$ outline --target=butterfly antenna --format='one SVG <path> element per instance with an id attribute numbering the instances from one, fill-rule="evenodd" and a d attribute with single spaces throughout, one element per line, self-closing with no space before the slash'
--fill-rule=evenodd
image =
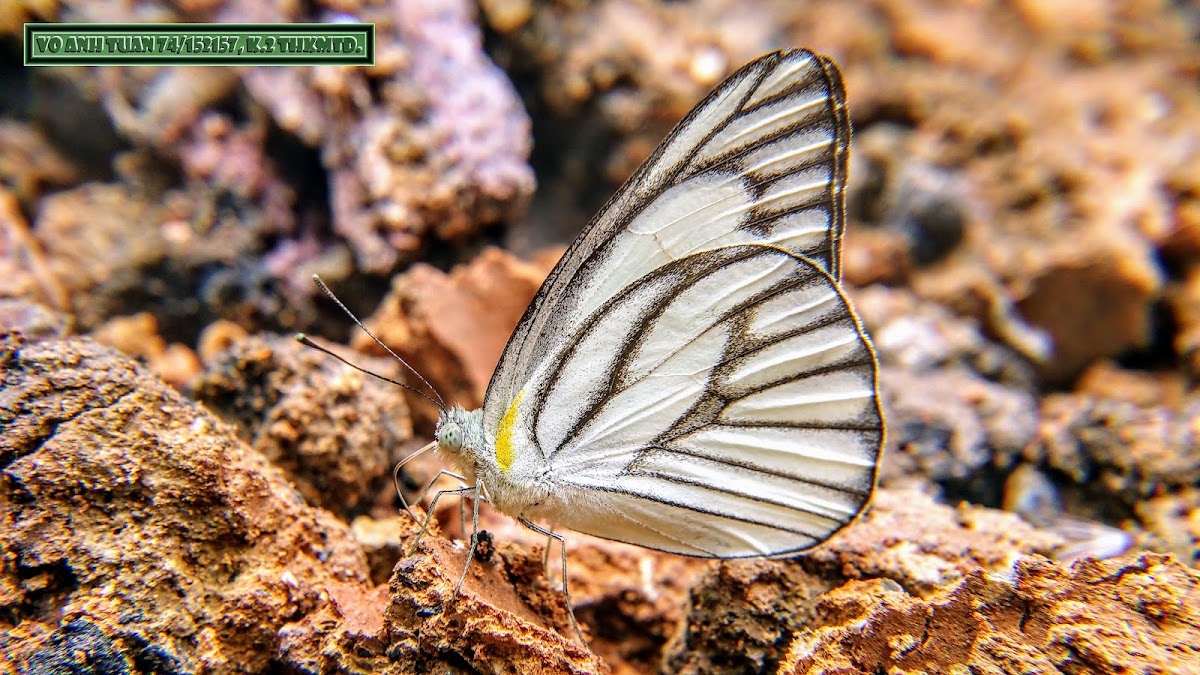
<path id="1" fill-rule="evenodd" d="M 324 283 L 317 274 L 313 274 L 312 278 L 316 285 L 352 319 L 360 329 L 364 331 L 370 338 L 411 372 L 429 389 L 437 399 L 436 401 L 424 393 L 412 387 L 405 385 L 400 385 L 423 395 L 422 396 L 434 403 L 443 413 L 447 410 L 443 399 L 437 391 L 420 373 L 373 334 Z M 353 367 L 363 370 L 326 350 L 321 350 L 332 355 Z M 316 346 L 310 342 L 300 341 L 307 345 Z"/>
<path id="2" fill-rule="evenodd" d="M 409 390 L 425 398 L 445 412 L 445 408 L 437 401 L 424 392 L 414 387 L 366 369 L 355 364 L 325 347 L 320 345 L 303 333 L 297 333 L 294 338 L 303 345 L 322 352 L 336 359 L 346 365 L 359 371 L 376 378 Z"/>

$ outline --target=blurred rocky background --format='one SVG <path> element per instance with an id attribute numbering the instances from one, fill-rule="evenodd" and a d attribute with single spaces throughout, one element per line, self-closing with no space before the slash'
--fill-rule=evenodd
<path id="1" fill-rule="evenodd" d="M 0 671 L 31 672 L 793 672 L 1200 672 L 1200 110 L 1200 5 L 1194 2 L 1118 1 L 477 0 L 14 0 L 0 3 Z M 398 508 L 391 467 L 429 439 L 435 410 L 420 397 L 365 376 L 284 336 L 302 329 L 364 367 L 416 384 L 311 284 L 314 272 L 448 400 L 476 407 L 510 331 L 566 244 L 697 100 L 732 70 L 769 50 L 811 47 L 841 64 L 854 125 L 845 282 L 878 351 L 889 434 L 876 504 L 864 520 L 816 552 L 788 561 L 702 562 L 569 535 L 571 595 L 592 650 L 574 644 L 556 579 L 542 575 L 543 540 L 483 508 L 497 554 L 474 567 L 460 598 L 451 595 L 465 558 L 458 503 L 447 503 L 414 556 L 415 525 Z M 333 22 L 374 22 L 378 50 L 374 67 L 25 68 L 21 64 L 23 22 Z M 441 467 L 425 456 L 397 476 L 410 500 Z"/>

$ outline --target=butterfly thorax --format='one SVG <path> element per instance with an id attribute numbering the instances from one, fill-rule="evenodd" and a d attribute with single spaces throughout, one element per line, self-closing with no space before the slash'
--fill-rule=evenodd
<path id="1" fill-rule="evenodd" d="M 545 485 L 545 473 L 520 470 L 502 470 L 496 458 L 494 439 L 489 439 L 485 430 L 482 410 L 468 411 L 457 405 L 441 413 L 435 433 L 438 453 L 458 471 L 468 486 L 479 487 L 482 494 L 495 508 L 513 517 L 528 516 L 532 510 L 543 502 L 551 486 Z"/>

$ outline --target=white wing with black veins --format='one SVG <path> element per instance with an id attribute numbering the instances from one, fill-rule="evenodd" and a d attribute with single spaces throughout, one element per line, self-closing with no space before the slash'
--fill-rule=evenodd
<path id="1" fill-rule="evenodd" d="M 550 480 L 575 499 L 555 514 L 558 524 L 607 538 L 685 554 L 720 557 L 784 554 L 814 546 L 855 518 L 872 493 L 883 432 L 873 351 L 839 285 L 849 127 L 840 77 L 832 62 L 804 50 L 770 54 L 742 68 L 695 108 L 583 232 L 550 275 L 512 336 L 490 385 L 484 405 L 485 434 L 495 439 L 504 418 L 519 452 L 536 454 Z"/>

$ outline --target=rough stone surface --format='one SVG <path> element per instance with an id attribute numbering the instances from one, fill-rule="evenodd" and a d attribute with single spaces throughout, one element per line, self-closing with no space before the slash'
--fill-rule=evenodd
<path id="1" fill-rule="evenodd" d="M 378 499 L 389 505 L 394 497 L 391 470 L 412 440 L 411 420 L 400 389 L 356 370 L 284 336 L 250 336 L 214 356 L 192 387 L 191 394 L 238 428 L 239 436 L 283 471 L 308 503 L 324 507 L 349 521 L 356 514 L 369 512 Z M 355 364 L 386 376 L 396 377 L 396 364 L 384 360 L 358 357 Z"/>
<path id="2" fill-rule="evenodd" d="M 2 653 L 8 664 L 37 663 L 49 668 L 82 667 L 81 658 L 128 663 L 129 670 L 263 672 L 271 661 L 276 631 L 286 623 L 334 603 L 327 590 L 330 584 L 365 584 L 367 563 L 346 527 L 326 512 L 308 507 L 264 457 L 244 447 L 229 427 L 112 349 L 81 339 L 28 342 L 18 333 L 5 333 L 0 344 L 4 400 L 0 421 L 0 592 Z"/>
<path id="3" fill-rule="evenodd" d="M 977 323 L 953 315 L 946 309 L 903 290 L 874 286 L 852 292 L 852 299 L 873 341 L 880 361 L 880 387 L 888 421 L 888 431 L 879 480 L 885 485 L 944 483 L 967 483 L 989 473 L 995 458 L 1010 457 L 1020 452 L 1037 434 L 1038 413 L 1032 364 L 1015 352 L 985 337 Z M 986 499 L 986 487 L 974 488 L 979 499 Z"/>
<path id="4" fill-rule="evenodd" d="M 1157 628 L 1141 632 L 1143 660 L 1169 668 L 1192 662 L 1195 639 L 1197 574 L 1161 556 L 1065 566 L 1043 560 L 1065 541 L 1027 525 L 1014 515 L 977 507 L 948 508 L 919 493 L 881 490 L 869 515 L 816 551 L 789 561 L 700 562 L 570 535 L 573 601 L 597 652 L 575 645 L 558 583 L 542 570 L 543 539 L 496 515 L 485 520 L 499 546 L 492 556 L 469 567 L 461 595 L 453 593 L 467 556 L 461 540 L 445 539 L 436 522 L 412 554 L 418 526 L 407 517 L 393 518 L 380 539 L 361 521 L 353 534 L 326 511 L 306 506 L 265 457 L 241 444 L 234 431 L 128 360 L 97 343 L 45 333 L 38 343 L 12 331 L 3 338 L 5 408 L 0 454 L 3 470 L 0 604 L 15 618 L 0 635 L 9 662 L 81 667 L 262 672 L 270 666 L 318 671 L 403 673 L 469 669 L 479 672 L 736 672 L 781 664 L 793 669 L 869 664 L 990 664 L 1017 639 L 1042 640 L 1043 652 L 1021 656 L 1068 672 L 1075 663 L 1109 673 L 1130 662 L 1118 628 L 1155 620 Z M 879 622 L 878 638 L 846 651 L 864 623 Z M 391 556 L 390 587 L 369 580 L 382 581 Z M 974 628 L 955 638 L 961 618 Z M 384 558 L 368 565 L 369 549 Z"/>
<path id="5" fill-rule="evenodd" d="M 357 20 L 376 24 L 377 62 L 369 69 L 252 69 L 243 80 L 249 92 L 270 111 L 276 123 L 321 152 L 324 166 L 329 170 L 334 229 L 350 243 L 360 269 L 379 274 L 392 272 L 400 263 L 411 261 L 430 238 L 461 240 L 488 225 L 510 221 L 521 214 L 536 182 L 527 161 L 531 150 L 531 124 L 509 81 L 484 53 L 472 5 L 462 0 L 406 3 L 358 3 L 340 9 Z M 219 17 L 228 21 L 297 21 L 306 19 L 299 6 L 231 1 Z"/>
<path id="6" fill-rule="evenodd" d="M 1165 555 L 1144 554 L 1106 561 L 1086 560 L 1069 567 L 1041 557 L 1063 541 L 1027 526 L 1014 516 L 976 507 L 950 509 L 913 493 L 880 491 L 871 514 L 827 545 L 791 561 L 734 561 L 718 564 L 693 589 L 686 631 L 674 645 L 665 671 L 683 673 L 785 672 L 789 673 L 966 672 L 1188 672 L 1200 663 L 1200 619 L 1192 604 L 1200 591 L 1200 574 Z"/>
<path id="7" fill-rule="evenodd" d="M 540 554 L 504 549 L 490 562 L 473 565 L 462 595 L 452 593 L 465 560 L 462 544 L 441 538 L 436 527 L 429 531 L 417 555 L 400 561 L 390 594 L 386 586 L 372 586 L 364 548 L 350 530 L 325 510 L 308 506 L 264 456 L 242 444 L 232 428 L 115 351 L 85 339 L 28 341 L 18 332 L 5 332 L 0 340 L 5 406 L 0 418 L 0 521 L 4 535 L 0 539 L 0 644 L 6 665 L 33 664 L 50 669 L 114 667 L 116 672 L 264 672 L 271 667 L 348 669 L 353 672 L 419 672 L 471 663 L 480 672 L 606 672 L 598 658 L 571 641 L 561 594 L 541 577 Z M 418 528 L 406 519 L 396 538 L 411 546 Z"/>
<path id="8" fill-rule="evenodd" d="M 1192 394 L 1178 406 L 1157 405 L 1141 406 L 1129 401 L 1080 395 L 1052 395 L 1043 400 L 1041 428 L 1036 441 L 1025 452 L 1027 457 L 1069 475 L 1076 483 L 1084 484 L 1132 503 L 1141 498 L 1196 485 L 1200 477 L 1200 399 Z"/>
<path id="9" fill-rule="evenodd" d="M 1195 594 L 1200 536 L 1195 394 L 1200 338 L 1200 14 L 1189 2 L 948 3 L 937 0 L 529 2 L 442 0 L 198 0 L 119 2 L 0 2 L 0 31 L 12 47 L 24 21 L 368 21 L 377 24 L 377 64 L 367 68 L 0 68 L 0 322 L 9 344 L 2 378 L 0 466 L 0 671 L 211 671 L 294 672 L 773 672 L 1197 672 Z M 843 277 L 880 354 L 884 404 L 892 424 L 874 510 L 828 544 L 794 560 L 710 563 L 569 535 L 571 595 L 594 655 L 573 646 L 552 550 L 549 579 L 541 569 L 545 540 L 483 507 L 491 554 L 468 571 L 464 596 L 453 595 L 465 554 L 459 502 L 443 499 L 415 554 L 416 525 L 397 509 L 387 465 L 428 439 L 432 407 L 407 393 L 418 434 L 383 424 L 400 395 L 262 331 L 288 328 L 347 343 L 351 325 L 309 280 L 316 272 L 452 402 L 477 405 L 509 332 L 556 256 L 528 262 L 486 248 L 500 241 L 523 257 L 567 242 L 680 117 L 723 75 L 768 50 L 795 46 L 826 52 L 841 65 L 855 129 Z M 195 371 L 194 353 L 209 369 L 204 377 L 236 431 L 167 387 L 151 370 L 184 387 Z M 441 466 L 429 455 L 406 465 L 400 484 L 410 499 Z M 145 361 L 144 368 L 71 332 L 88 332 Z M 533 188 L 532 162 L 543 185 L 526 218 L 517 221 Z"/>
<path id="10" fill-rule="evenodd" d="M 252 292 L 254 271 L 237 267 L 236 260 L 255 251 L 258 239 L 271 229 L 265 221 L 245 218 L 235 199 L 219 203 L 218 196 L 201 188 L 151 195 L 124 183 L 89 183 L 48 196 L 41 203 L 34 229 L 52 275 L 65 287 L 70 309 L 81 329 L 97 328 L 107 318 L 152 310 L 168 337 L 193 334 L 178 324 L 185 320 L 204 320 L 222 316 L 251 325 L 274 325 L 279 304 Z M 210 271 L 220 264 L 220 272 Z"/>
<path id="11" fill-rule="evenodd" d="M 1020 559 L 1008 575 L 995 575 L 976 569 L 957 581 L 923 597 L 887 580 L 851 582 L 818 598 L 813 613 L 820 618 L 791 637 L 778 673 L 944 672 L 1043 673 L 1191 672 L 1200 664 L 1200 650 L 1196 642 L 1200 619 L 1186 604 L 1195 602 L 1200 589 L 1200 575 L 1167 556 L 1147 554 L 1105 561 L 1087 560 L 1067 569 L 1039 558 Z"/>
<path id="12" fill-rule="evenodd" d="M 221 317 L 254 329 L 312 329 L 323 313 L 308 277 L 315 272 L 375 299 L 385 277 L 415 259 L 433 240 L 462 243 L 485 228 L 506 223 L 521 215 L 536 182 L 527 161 L 531 144 L 530 122 L 509 80 L 485 55 L 472 4 L 459 0 L 414 3 L 342 2 L 329 6 L 233 0 L 176 3 L 5 3 L 0 12 L 0 31 L 19 38 L 21 20 L 96 22 L 329 22 L 348 18 L 376 24 L 377 62 L 371 68 L 53 68 L 16 78 L 1 91 L 12 104 L 0 112 L 0 179 L 31 213 L 44 214 L 34 230 L 65 287 L 49 302 L 72 309 L 87 330 L 114 316 L 153 311 L 168 337 L 194 339 L 197 328 Z M 92 230 L 79 230 L 71 213 L 99 217 Z M 9 120 L 7 115 L 27 112 L 36 120 Z M 47 188 L 67 187 L 66 195 L 46 195 Z"/>

